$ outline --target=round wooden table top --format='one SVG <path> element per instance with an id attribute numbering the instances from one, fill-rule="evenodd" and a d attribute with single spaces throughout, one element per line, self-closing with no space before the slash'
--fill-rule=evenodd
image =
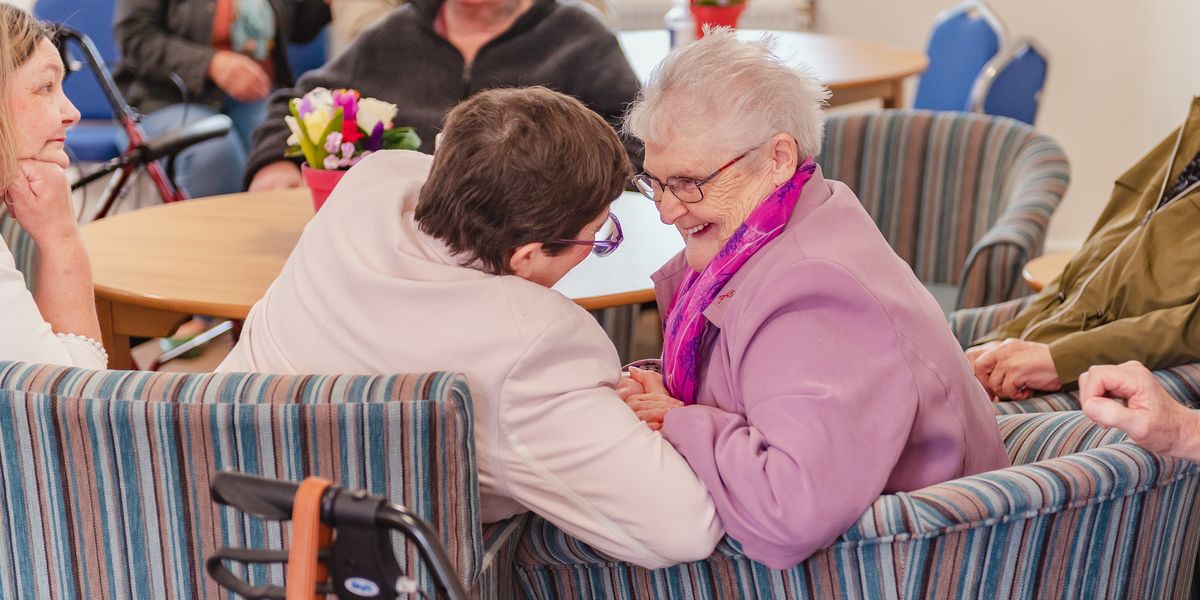
<path id="1" fill-rule="evenodd" d="M 740 30 L 736 33 L 742 40 L 755 40 L 766 34 L 773 34 L 778 40 L 777 54 L 788 64 L 794 66 L 808 66 L 814 75 L 834 93 L 853 88 L 900 80 L 923 72 L 929 66 L 925 53 L 884 43 L 814 33 L 787 31 Z M 619 40 L 640 81 L 646 81 L 654 67 L 664 58 L 669 50 L 669 38 L 666 30 L 620 31 Z"/>
<path id="2" fill-rule="evenodd" d="M 1053 252 L 1030 260 L 1025 266 L 1022 272 L 1022 277 L 1032 290 L 1039 291 L 1059 277 L 1066 265 L 1074 255 L 1074 252 Z"/>
<path id="3" fill-rule="evenodd" d="M 277 277 L 314 211 L 307 188 L 280 191 L 236 194 L 171 203 L 113 216 L 86 225 L 81 229 L 92 261 L 96 295 L 114 302 L 152 309 L 244 320 L 253 304 L 264 295 L 271 282 Z M 609 257 L 590 256 L 555 288 L 591 310 L 654 299 L 650 274 L 684 246 L 675 228 L 660 224 L 654 204 L 637 193 L 625 193 L 612 207 L 621 221 L 626 242 Z"/>

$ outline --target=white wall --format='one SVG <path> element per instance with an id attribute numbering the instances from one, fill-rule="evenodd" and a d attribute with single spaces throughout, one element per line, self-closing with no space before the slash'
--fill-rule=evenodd
<path id="1" fill-rule="evenodd" d="M 0 3 L 4 3 L 11 4 L 24 8 L 28 10 L 32 8 L 34 0 L 0 0 Z"/>
<path id="2" fill-rule="evenodd" d="M 1100 2 L 1081 0 L 989 0 L 989 5 L 998 13 L 1011 35 L 1033 35 L 1047 48 L 1050 55 L 1049 76 L 1037 125 L 1064 146 L 1073 168 L 1069 191 L 1052 222 L 1047 247 L 1051 250 L 1078 248 L 1107 199 L 1115 178 L 1184 119 L 1191 95 L 1200 93 L 1200 67 L 1196 62 L 1194 35 L 1200 20 L 1200 3 L 1193 0 L 1156 0 L 1146 3 Z M 882 2 L 878 0 L 824 0 L 819 3 L 817 29 L 823 32 L 889 42 L 922 50 L 935 14 L 957 3 L 953 0 L 908 0 L 904 2 Z"/>

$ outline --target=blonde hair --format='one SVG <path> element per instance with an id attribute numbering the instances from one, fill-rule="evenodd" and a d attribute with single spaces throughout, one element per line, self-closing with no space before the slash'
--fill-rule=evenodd
<path id="1" fill-rule="evenodd" d="M 8 103 L 12 90 L 14 72 L 32 56 L 41 40 L 52 38 L 52 29 L 25 10 L 0 1 L 0 190 L 4 189 L 12 178 L 17 168 L 16 143 L 13 135 L 14 121 L 8 113 Z"/>
<path id="2" fill-rule="evenodd" d="M 678 135 L 705 148 L 719 148 L 733 152 L 742 151 L 779 133 L 787 133 L 796 139 L 802 158 L 819 155 L 823 139 L 823 105 L 830 94 L 808 69 L 790 67 L 775 55 L 776 39 L 768 34 L 756 41 L 740 41 L 732 30 L 723 27 L 707 31 L 703 38 L 670 53 L 654 70 L 624 118 L 623 128 L 626 133 L 647 143 L 665 144 Z"/>

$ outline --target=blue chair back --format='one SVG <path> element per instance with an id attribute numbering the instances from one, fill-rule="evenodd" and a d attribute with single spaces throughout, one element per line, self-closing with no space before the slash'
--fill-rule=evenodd
<path id="1" fill-rule="evenodd" d="M 969 109 L 969 99 L 973 84 L 987 62 L 998 53 L 1003 44 L 1004 30 L 999 20 L 982 0 L 968 0 L 938 16 L 926 52 L 929 58 L 929 65 L 919 82 L 913 108 L 922 109 L 964 111 Z"/>
<path id="2" fill-rule="evenodd" d="M 986 66 L 978 78 L 972 92 L 971 110 L 992 115 L 1010 117 L 1032 125 L 1035 120 L 1048 72 L 1048 55 L 1032 38 L 1022 38 L 1003 51 Z"/>
<path id="3" fill-rule="evenodd" d="M 118 155 L 117 135 L 120 129 L 114 121 L 114 113 L 94 73 L 85 66 L 77 71 L 70 73 L 64 83 L 64 92 L 81 113 L 81 122 L 67 133 L 67 147 L 77 160 L 91 162 L 105 161 Z M 113 0 L 36 0 L 34 13 L 42 20 L 66 25 L 87 35 L 99 50 L 101 57 L 107 65 L 115 65 L 118 59 L 118 48 L 112 32 L 115 4 Z M 71 46 L 70 53 L 72 60 L 82 63 L 78 49 Z"/>
<path id="4" fill-rule="evenodd" d="M 105 62 L 110 66 L 115 64 L 118 57 L 118 50 L 112 31 L 115 4 L 113 0 L 88 0 L 84 3 L 77 0 L 36 0 L 35 13 L 42 20 L 64 24 L 85 34 L 93 41 Z M 85 68 L 68 76 L 64 84 L 64 91 L 80 111 L 83 119 L 113 119 L 113 112 L 95 76 Z"/>
<path id="5" fill-rule="evenodd" d="M 298 79 L 306 72 L 323 66 L 327 59 L 327 44 L 329 33 L 329 26 L 325 26 L 315 38 L 303 44 L 294 43 L 288 44 L 288 60 L 292 70 L 294 78 Z"/>

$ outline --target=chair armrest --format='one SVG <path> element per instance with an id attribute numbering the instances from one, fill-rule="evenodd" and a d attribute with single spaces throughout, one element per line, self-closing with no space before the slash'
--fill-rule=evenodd
<path id="1" fill-rule="evenodd" d="M 500 522 L 483 525 L 482 529 L 483 553 L 478 572 L 471 586 L 472 597 L 481 598 L 504 598 L 517 597 L 517 583 L 514 578 L 517 549 L 524 531 L 531 516 L 531 513 L 522 513 Z"/>
<path id="2" fill-rule="evenodd" d="M 968 348 L 972 342 L 1001 325 L 1011 320 L 1033 301 L 1034 295 L 987 306 L 975 308 L 960 309 L 950 314 L 949 319 L 950 328 L 963 349 Z"/>
<path id="3" fill-rule="evenodd" d="M 974 245 L 963 268 L 957 306 L 961 308 L 979 307 L 1012 299 L 1022 293 L 1021 270 L 1028 260 L 1041 255 L 1050 218 L 1060 203 L 1069 181 L 1069 164 L 1061 149 L 1048 136 L 1040 135 L 1029 144 L 1008 177 L 1009 192 L 1004 211 L 994 225 Z"/>
<path id="4" fill-rule="evenodd" d="M 899 538 L 908 540 L 931 538 L 963 530 L 998 527 L 1021 522 L 1043 522 L 1048 526 L 1058 519 L 1070 519 L 1079 512 L 1172 485 L 1184 479 L 1200 476 L 1200 466 L 1187 461 L 1155 455 L 1128 442 L 1117 444 L 1065 456 L 954 480 L 913 492 L 883 496 L 834 544 L 890 544 Z"/>

